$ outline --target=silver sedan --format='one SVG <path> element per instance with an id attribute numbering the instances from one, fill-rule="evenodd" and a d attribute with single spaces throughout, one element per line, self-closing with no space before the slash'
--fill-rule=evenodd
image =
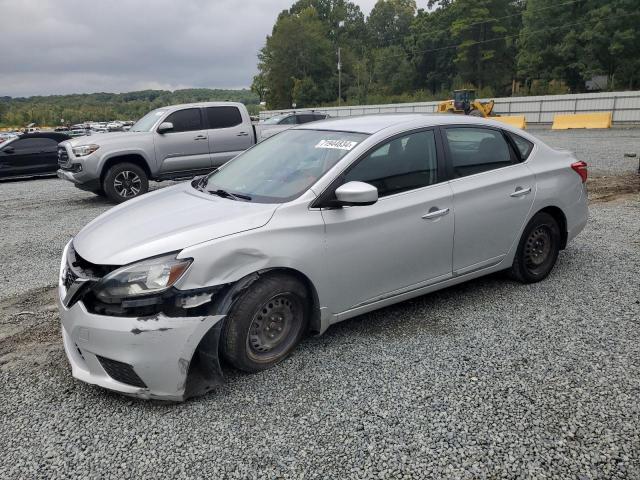
<path id="1" fill-rule="evenodd" d="M 110 210 L 83 228 L 66 246 L 60 268 L 59 303 L 65 349 L 75 378 L 137 397 L 178 400 L 210 390 L 221 381 L 220 360 L 248 373 L 263 370 L 283 360 L 307 333 L 322 334 L 331 324 L 398 302 L 504 269 L 518 282 L 536 282 L 548 277 L 561 250 L 582 230 L 587 221 L 586 165 L 566 151 L 556 151 L 527 133 L 493 121 L 454 115 L 382 115 L 321 121 L 287 130 L 257 145 L 209 175 L 147 194 Z"/>

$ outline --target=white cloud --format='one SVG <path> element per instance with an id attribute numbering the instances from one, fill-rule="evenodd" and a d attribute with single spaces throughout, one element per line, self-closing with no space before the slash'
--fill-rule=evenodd
<path id="1" fill-rule="evenodd" d="M 146 88 L 163 88 L 212 87 L 229 88 L 248 87 L 256 71 L 257 55 L 280 12 L 291 6 L 293 0 L 74 0 L 0 0 L 0 11 L 3 19 L 0 34 L 2 53 L 0 64 L 0 95 L 19 96 L 93 92 L 101 91 L 118 92 Z M 356 0 L 366 15 L 373 6 L 376 0 Z"/>

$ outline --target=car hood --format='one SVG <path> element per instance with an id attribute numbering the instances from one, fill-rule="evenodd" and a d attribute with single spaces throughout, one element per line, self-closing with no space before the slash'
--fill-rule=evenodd
<path id="1" fill-rule="evenodd" d="M 265 139 L 270 137 L 282 131 L 290 129 L 296 125 L 283 125 L 257 124 L 256 126 L 256 130 L 259 139 Z"/>
<path id="2" fill-rule="evenodd" d="M 96 218 L 82 229 L 73 240 L 74 249 L 86 260 L 92 263 L 104 265 L 123 265 L 154 256 L 180 250 L 202 242 L 265 226 L 279 205 L 236 201 L 197 191 L 187 182 L 149 193 L 113 208 Z"/>
<path id="3" fill-rule="evenodd" d="M 81 145 L 92 144 L 96 144 L 101 146 L 113 143 L 118 143 L 122 140 L 133 140 L 136 138 L 152 135 L 150 132 L 111 132 L 109 133 L 94 133 L 90 135 L 86 135 L 75 137 L 65 141 L 64 143 L 67 143 L 73 147 Z"/>

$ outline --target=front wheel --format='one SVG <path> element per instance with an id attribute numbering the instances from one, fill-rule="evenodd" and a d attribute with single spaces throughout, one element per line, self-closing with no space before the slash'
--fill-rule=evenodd
<path id="1" fill-rule="evenodd" d="M 540 212 L 535 215 L 524 229 L 510 272 L 511 277 L 523 283 L 532 283 L 540 281 L 547 277 L 555 265 L 560 250 L 561 234 L 557 221 L 550 215 L 544 212 Z"/>
<path id="2" fill-rule="evenodd" d="M 238 369 L 248 372 L 257 372 L 271 367 L 284 359 L 297 345 L 306 331 L 309 310 L 307 290 L 301 283 L 291 276 L 277 273 L 263 276 L 250 286 L 237 300 L 225 320 L 222 332 L 221 345 L 222 354 L 225 360 Z"/>
<path id="3" fill-rule="evenodd" d="M 103 181 L 103 189 L 107 197 L 116 203 L 120 203 L 143 194 L 147 192 L 149 187 L 147 173 L 140 167 L 131 163 L 119 163 L 108 169 Z"/>

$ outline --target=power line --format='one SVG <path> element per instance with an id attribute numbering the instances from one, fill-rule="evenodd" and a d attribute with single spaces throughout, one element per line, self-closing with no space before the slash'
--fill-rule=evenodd
<path id="1" fill-rule="evenodd" d="M 468 47 L 512 38 L 517 38 L 522 36 L 522 31 L 520 33 L 496 38 L 466 43 L 464 42 L 459 44 L 423 50 L 407 52 L 402 54 L 384 56 L 383 58 L 391 58 L 407 56 L 407 53 L 412 55 L 421 54 L 444 50 L 461 47 L 462 46 Z M 550 27 L 543 29 L 536 30 L 528 32 L 528 35 L 566 28 L 591 22 L 592 18 L 587 20 L 576 22 L 555 27 Z M 607 20 L 618 16 L 616 15 L 609 15 L 611 16 L 601 18 L 598 20 Z M 640 12 L 635 12 L 629 15 L 639 14 Z"/>
<path id="2" fill-rule="evenodd" d="M 573 4 L 585 1 L 586 0 L 571 0 L 565 2 L 559 3 L 545 7 L 529 10 L 523 10 L 520 12 L 499 17 L 489 19 L 472 23 L 468 25 L 469 27 L 479 25 L 490 23 L 509 18 L 520 16 L 526 13 L 536 13 L 542 11 Z M 401 38 L 394 38 L 390 41 L 401 41 L 408 37 L 418 38 L 436 33 L 449 33 L 449 30 L 432 30 L 413 35 L 406 35 Z"/>

